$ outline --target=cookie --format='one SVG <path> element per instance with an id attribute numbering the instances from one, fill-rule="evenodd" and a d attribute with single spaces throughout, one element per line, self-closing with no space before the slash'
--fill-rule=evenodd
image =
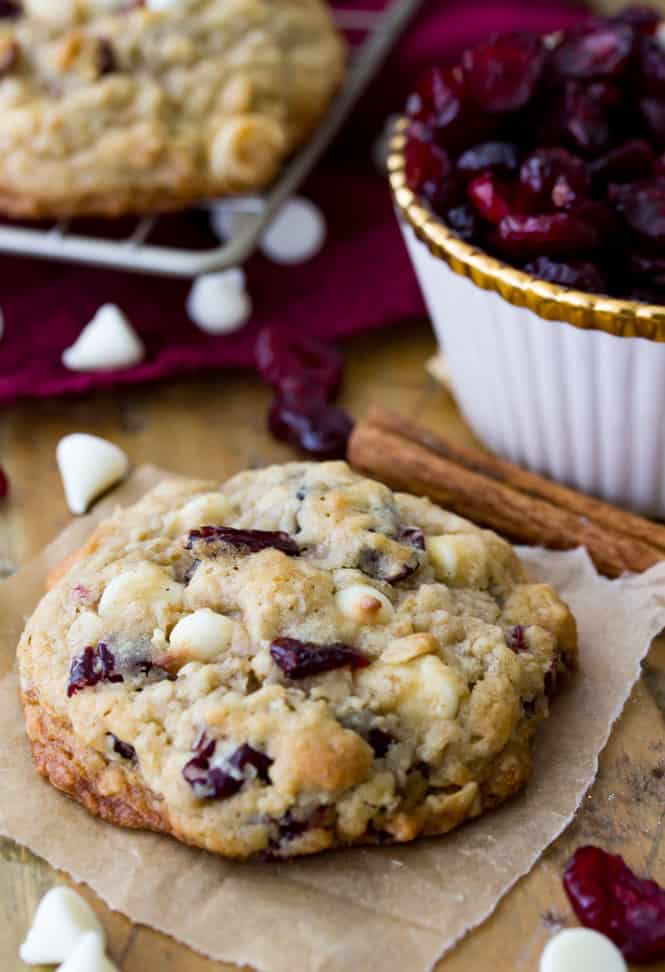
<path id="1" fill-rule="evenodd" d="M 0 210 L 14 217 L 55 217 L 98 214 L 107 216 L 182 208 L 198 199 L 261 190 L 273 179 L 285 159 L 317 127 L 344 75 L 346 50 L 323 0 L 183 0 L 157 8 L 146 0 L 6 0 L 0 7 Z"/>
<path id="2" fill-rule="evenodd" d="M 524 786 L 532 770 L 531 741 L 563 676 L 577 666 L 576 626 L 570 611 L 548 585 L 530 583 L 509 543 L 420 498 L 400 493 L 353 473 L 344 462 L 290 464 L 241 473 L 224 485 L 182 480 L 166 482 L 100 526 L 76 560 L 70 560 L 28 623 L 17 652 L 27 729 L 38 771 L 93 812 L 116 824 L 166 832 L 183 841 L 227 856 L 284 858 L 341 846 L 409 841 L 421 835 L 442 834 L 504 801 Z"/>

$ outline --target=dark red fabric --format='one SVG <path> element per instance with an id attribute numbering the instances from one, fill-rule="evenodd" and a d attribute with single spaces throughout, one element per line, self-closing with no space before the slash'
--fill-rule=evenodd
<path id="1" fill-rule="evenodd" d="M 426 0 L 422 11 L 363 100 L 343 136 L 303 190 L 323 208 L 328 221 L 329 239 L 322 253 L 311 262 L 290 268 L 276 266 L 256 255 L 246 269 L 256 310 L 248 327 L 229 337 L 211 337 L 198 330 L 187 318 L 184 308 L 189 282 L 2 256 L 0 302 L 5 318 L 5 335 L 0 345 L 0 402 L 7 403 L 22 397 L 78 393 L 119 384 L 140 383 L 176 375 L 210 372 L 233 366 L 251 366 L 254 336 L 261 327 L 272 323 L 336 340 L 424 312 L 424 306 L 396 225 L 385 180 L 373 170 L 368 147 L 389 113 L 399 110 L 414 78 L 432 61 L 454 59 L 460 49 L 493 31 L 524 27 L 544 32 L 568 25 L 582 15 L 580 5 L 568 0 Z M 114 301 L 126 312 L 146 344 L 149 356 L 138 367 L 109 374 L 74 374 L 63 368 L 61 351 L 72 343 L 100 304 Z M 189 214 L 162 220 L 160 235 L 184 246 L 212 244 L 203 214 Z M 378 0 L 362 0 L 339 5 L 364 9 L 383 4 Z"/>

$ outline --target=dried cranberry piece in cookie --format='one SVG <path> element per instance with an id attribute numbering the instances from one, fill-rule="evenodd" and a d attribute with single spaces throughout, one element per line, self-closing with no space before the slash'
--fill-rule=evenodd
<path id="1" fill-rule="evenodd" d="M 551 60 L 554 70 L 560 77 L 587 80 L 602 78 L 615 78 L 622 74 L 628 65 L 635 46 L 636 38 L 635 32 L 628 24 L 617 22 L 597 20 L 567 31 L 561 42 L 553 52 Z"/>
<path id="2" fill-rule="evenodd" d="M 543 72 L 545 61 L 545 50 L 541 39 L 533 34 L 517 32 L 497 36 L 463 53 L 462 64 L 467 89 L 483 112 L 503 112 L 516 111 L 524 107 L 537 91 Z"/>
<path id="3" fill-rule="evenodd" d="M 324 645 L 301 641 L 294 638 L 278 638 L 272 642 L 270 651 L 273 661 L 289 679 L 298 680 L 345 667 L 354 669 L 367 667 L 371 661 L 363 652 L 342 643 Z"/>
<path id="4" fill-rule="evenodd" d="M 391 584 L 395 584 L 411 576 L 419 569 L 420 563 L 416 556 L 406 562 L 394 560 L 389 554 L 374 547 L 365 547 L 360 549 L 356 563 L 357 568 L 368 576 Z"/>
<path id="5" fill-rule="evenodd" d="M 665 890 L 654 881 L 638 878 L 619 855 L 612 855 L 597 847 L 585 846 L 577 850 L 566 867 L 563 879 L 564 888 L 576 915 L 581 923 L 609 937 L 620 949 L 627 960 L 639 963 L 646 963 L 665 958 Z"/>
<path id="6" fill-rule="evenodd" d="M 124 681 L 123 676 L 115 671 L 115 656 L 104 642 L 100 642 L 96 648 L 89 646 L 84 649 L 82 653 L 73 658 L 71 664 L 67 690 L 67 695 L 69 699 L 78 692 L 88 687 L 93 687 L 102 682 L 119 683 Z"/>
<path id="7" fill-rule="evenodd" d="M 540 279 L 586 292 L 595 293 L 606 293 L 607 285 L 604 275 L 592 261 L 556 261 L 546 256 L 542 256 L 524 265 L 524 271 Z"/>
<path id="8" fill-rule="evenodd" d="M 96 65 L 98 77 L 102 77 L 115 71 L 117 67 L 116 57 L 113 46 L 109 40 L 101 37 L 98 41 L 96 57 Z"/>
<path id="9" fill-rule="evenodd" d="M 316 398 L 302 398 L 298 400 L 277 395 L 274 400 L 269 414 L 268 423 L 271 434 L 277 439 L 285 442 L 318 459 L 339 459 L 345 457 L 349 438 L 353 428 L 353 421 L 344 410 Z"/>
<path id="10" fill-rule="evenodd" d="M 529 650 L 525 636 L 525 628 L 521 625 L 516 625 L 506 633 L 506 636 L 509 647 L 517 654 L 525 652 Z"/>
<path id="11" fill-rule="evenodd" d="M 228 799 L 237 793 L 248 779 L 257 778 L 268 782 L 268 770 L 273 761 L 265 754 L 260 752 L 247 744 L 243 744 L 224 761 L 218 765 L 211 765 L 211 761 L 214 756 L 217 743 L 203 732 L 193 747 L 196 755 L 184 766 L 182 773 L 198 799 Z"/>
<path id="12" fill-rule="evenodd" d="M 389 749 L 396 741 L 394 737 L 388 733 L 378 728 L 374 728 L 369 731 L 367 735 L 367 741 L 373 750 L 376 757 L 381 758 L 385 757 Z"/>
<path id="13" fill-rule="evenodd" d="M 315 396 L 325 400 L 332 400 L 338 392 L 341 383 L 343 370 L 343 356 L 337 349 L 310 336 L 296 334 L 284 328 L 266 327 L 258 335 L 255 344 L 255 359 L 258 372 L 265 381 L 284 396 L 298 397 L 304 395 Z"/>
<path id="14" fill-rule="evenodd" d="M 111 733 L 111 738 L 113 747 L 113 751 L 128 761 L 136 761 L 136 749 L 130 744 L 122 741 L 118 737 Z"/>
<path id="15" fill-rule="evenodd" d="M 419 528 L 408 526 L 402 528 L 398 533 L 396 538 L 399 543 L 402 543 L 424 552 L 426 548 L 426 541 L 423 533 Z"/>
<path id="16" fill-rule="evenodd" d="M 186 545 L 187 550 L 197 549 L 201 553 L 219 552 L 224 548 L 229 548 L 247 554 L 258 552 L 270 548 L 274 548 L 289 556 L 297 556 L 301 553 L 299 546 L 288 533 L 257 530 L 244 530 L 221 526 L 204 526 L 200 528 L 190 531 Z"/>

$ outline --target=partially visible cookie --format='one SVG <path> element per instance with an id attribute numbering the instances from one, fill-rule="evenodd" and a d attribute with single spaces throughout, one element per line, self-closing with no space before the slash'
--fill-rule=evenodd
<path id="1" fill-rule="evenodd" d="M 123 826 L 151 828 L 227 856 L 290 857 L 344 845 L 409 841 L 422 834 L 442 834 L 502 802 L 523 787 L 532 770 L 531 742 L 563 675 L 576 667 L 577 643 L 574 618 L 550 586 L 529 583 L 512 548 L 499 537 L 429 503 L 354 474 L 345 463 L 295 463 L 240 474 L 224 485 L 180 480 L 165 483 L 105 523 L 40 604 L 21 638 L 18 656 L 27 729 L 39 771 L 97 815 Z"/>
<path id="2" fill-rule="evenodd" d="M 9 0 L 0 6 L 0 211 L 20 217 L 55 217 L 88 214 L 118 215 L 122 213 L 180 208 L 200 198 L 260 190 L 272 180 L 284 160 L 315 128 L 343 78 L 346 51 L 323 0 L 179 0 L 160 11 L 139 0 Z"/>

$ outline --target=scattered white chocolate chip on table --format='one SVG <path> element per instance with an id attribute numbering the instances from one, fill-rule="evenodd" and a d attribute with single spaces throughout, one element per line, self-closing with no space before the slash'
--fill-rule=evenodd
<path id="1" fill-rule="evenodd" d="M 70 371 L 106 371 L 134 366 L 145 358 L 145 348 L 123 312 L 114 303 L 101 306 L 87 326 L 83 329 L 75 342 L 63 352 L 62 362 Z"/>
<path id="2" fill-rule="evenodd" d="M 187 300 L 187 312 L 191 320 L 202 330 L 208 333 L 217 335 L 230 333 L 239 329 L 247 322 L 252 312 L 252 301 L 246 289 L 244 272 L 237 267 L 228 270 L 202 275 L 194 281 Z"/>
<path id="3" fill-rule="evenodd" d="M 384 624 L 389 622 L 394 614 L 394 608 L 389 599 L 380 591 L 368 585 L 356 584 L 337 592 L 335 599 L 336 605 L 341 614 L 350 619 L 362 624 Z"/>
<path id="4" fill-rule="evenodd" d="M 70 887 L 58 886 L 49 890 L 42 899 L 38 907 L 31 927 L 24 942 L 20 947 L 19 954 L 23 962 L 30 964 L 54 964 L 65 961 L 86 933 L 94 932 L 104 949 L 104 934 L 103 929 L 90 905 Z"/>
<path id="5" fill-rule="evenodd" d="M 119 972 L 117 966 L 106 957 L 103 938 L 96 932 L 87 932 L 79 941 L 74 949 L 63 964 L 59 968 L 58 972 Z"/>
<path id="6" fill-rule="evenodd" d="M 57 462 L 62 479 L 68 506 L 71 512 L 76 515 L 84 514 L 96 498 L 127 475 L 129 464 L 128 457 L 119 447 L 100 437 L 83 433 L 76 433 L 66 436 L 58 443 L 56 454 Z"/>
<path id="7" fill-rule="evenodd" d="M 281 208 L 263 234 L 259 245 L 263 254 L 272 261 L 281 264 L 297 264 L 310 259 L 317 255 L 322 248 L 326 237 L 326 223 L 321 210 L 309 200 L 302 197 L 292 197 Z"/>
<path id="8" fill-rule="evenodd" d="M 549 941 L 542 952 L 539 968 L 541 972 L 628 972 L 626 963 L 619 949 L 605 936 L 593 930 L 585 928 L 574 928 L 562 931 Z"/>

